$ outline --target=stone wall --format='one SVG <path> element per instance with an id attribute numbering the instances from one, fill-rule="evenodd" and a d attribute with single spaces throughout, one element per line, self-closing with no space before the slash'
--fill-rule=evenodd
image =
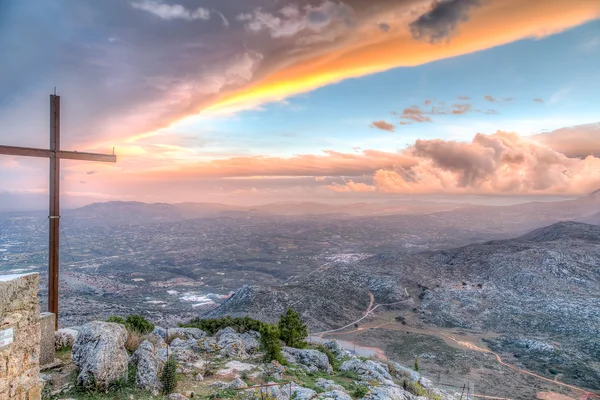
<path id="1" fill-rule="evenodd" d="M 0 276 L 0 339 L 4 338 L 3 345 L 0 349 L 0 400 L 39 400 L 41 396 L 41 384 L 39 374 L 40 342 L 39 306 L 37 296 L 39 279 L 38 274 L 28 274 L 26 275 L 12 275 Z M 12 339 L 12 343 L 7 344 Z"/>

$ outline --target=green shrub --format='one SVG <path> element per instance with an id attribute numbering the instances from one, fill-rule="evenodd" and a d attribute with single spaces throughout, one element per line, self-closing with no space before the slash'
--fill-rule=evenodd
<path id="1" fill-rule="evenodd" d="M 265 352 L 264 361 L 269 362 L 274 360 L 280 362 L 281 364 L 285 364 L 285 360 L 281 352 L 280 335 L 279 329 L 273 325 L 264 324 L 260 329 L 260 335 L 261 349 Z"/>
<path id="2" fill-rule="evenodd" d="M 417 373 L 419 370 L 419 361 L 418 357 L 416 357 L 414 363 L 414 369 Z"/>
<path id="3" fill-rule="evenodd" d="M 298 348 L 305 348 L 307 344 L 305 340 L 307 336 L 307 327 L 300 318 L 299 314 L 291 308 L 288 308 L 285 314 L 281 315 L 280 319 L 278 323 L 278 328 L 280 332 L 280 337 L 287 346 Z"/>
<path id="4" fill-rule="evenodd" d="M 368 393 L 369 389 L 367 386 L 361 385 L 354 385 L 351 393 L 353 397 L 358 398 L 362 398 Z"/>
<path id="5" fill-rule="evenodd" d="M 177 385 L 177 375 L 176 377 L 177 364 L 176 359 L 171 355 L 168 360 L 165 362 L 160 379 L 162 386 L 162 390 L 165 395 L 172 393 L 176 389 Z"/>
<path id="6" fill-rule="evenodd" d="M 142 316 L 138 315 L 129 315 L 125 321 L 125 325 L 127 329 L 138 333 L 143 335 L 151 333 L 154 329 L 155 325 Z"/>
<path id="7" fill-rule="evenodd" d="M 247 317 L 243 317 L 233 318 L 229 316 L 220 318 L 206 319 L 195 318 L 188 323 L 179 325 L 182 327 L 191 328 L 198 328 L 206 332 L 210 335 L 214 335 L 220 330 L 227 327 L 231 327 L 239 333 L 243 333 L 249 331 L 255 331 L 259 332 L 261 327 L 266 323 Z"/>
<path id="8" fill-rule="evenodd" d="M 117 323 L 123 325 L 127 324 L 126 323 L 125 319 L 119 316 L 118 316 L 112 315 L 114 316 L 110 316 L 106 321 L 106 322 L 113 323 Z"/>

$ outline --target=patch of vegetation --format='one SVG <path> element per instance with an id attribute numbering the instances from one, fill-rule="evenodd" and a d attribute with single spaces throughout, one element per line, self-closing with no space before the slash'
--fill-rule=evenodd
<path id="1" fill-rule="evenodd" d="M 352 397 L 358 398 L 362 398 L 368 393 L 369 389 L 367 386 L 354 384 L 352 388 L 350 393 Z"/>
<path id="2" fill-rule="evenodd" d="M 163 393 L 166 395 L 173 393 L 177 386 L 177 374 L 176 376 L 177 364 L 176 359 L 171 355 L 163 367 L 162 373 L 160 377 L 160 381 L 162 386 Z"/>
<path id="3" fill-rule="evenodd" d="M 264 361 L 269 362 L 275 360 L 282 364 L 287 364 L 281 352 L 280 335 L 279 329 L 273 325 L 264 324 L 260 329 L 260 335 L 261 349 L 265 352 Z"/>
<path id="4" fill-rule="evenodd" d="M 125 325 L 126 322 L 124 318 L 120 317 L 121 316 L 111 315 L 106 321 L 106 322 L 113 323 L 117 323 L 123 325 Z"/>
<path id="5" fill-rule="evenodd" d="M 233 389 L 225 389 L 217 392 L 208 397 L 210 398 L 208 399 L 214 399 L 233 398 L 237 398 L 239 392 Z"/>
<path id="6" fill-rule="evenodd" d="M 139 334 L 144 335 L 151 333 L 154 329 L 155 325 L 142 316 L 138 315 L 129 315 L 125 320 L 125 325 L 128 330 L 139 333 Z"/>
<path id="7" fill-rule="evenodd" d="M 233 318 L 229 316 L 226 316 L 221 318 L 205 319 L 196 318 L 185 324 L 180 324 L 180 327 L 191 328 L 198 328 L 206 332 L 211 336 L 215 334 L 220 330 L 227 327 L 231 327 L 239 333 L 243 333 L 249 331 L 255 331 L 259 332 L 261 327 L 268 324 L 261 321 L 253 319 L 249 317 L 241 317 Z"/>
<path id="8" fill-rule="evenodd" d="M 306 324 L 301 320 L 299 314 L 291 308 L 288 308 L 285 314 L 281 315 L 278 325 L 281 340 L 288 346 L 302 349 L 307 346 L 306 337 L 308 336 Z"/>

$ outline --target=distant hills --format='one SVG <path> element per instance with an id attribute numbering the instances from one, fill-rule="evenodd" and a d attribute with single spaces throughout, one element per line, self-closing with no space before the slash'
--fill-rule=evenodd
<path id="1" fill-rule="evenodd" d="M 505 336 L 506 343 L 524 338 L 550 338 L 561 343 L 561 350 L 554 355 L 567 380 L 593 388 L 600 382 L 600 369 L 593 369 L 593 361 L 600 359 L 600 310 L 600 226 L 574 222 L 560 222 L 512 239 L 494 241 L 447 250 L 409 254 L 402 252 L 381 253 L 354 264 L 338 263 L 286 285 L 272 287 L 248 286 L 241 289 L 218 308 L 209 312 L 206 317 L 229 315 L 248 315 L 272 321 L 289 306 L 293 306 L 316 329 L 338 328 L 361 317 L 369 305 L 369 294 L 374 295 L 376 305 L 403 301 L 405 287 L 411 295 L 410 301 L 391 308 L 410 313 L 415 309 L 423 322 L 440 327 L 456 327 L 494 332 Z M 544 361 L 532 360 L 531 369 L 543 369 Z"/>

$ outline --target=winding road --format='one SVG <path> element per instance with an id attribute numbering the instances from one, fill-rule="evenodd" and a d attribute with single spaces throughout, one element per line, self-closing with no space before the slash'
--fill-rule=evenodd
<path id="1" fill-rule="evenodd" d="M 497 362 L 506 367 L 516 371 L 556 385 L 562 386 L 581 393 L 579 400 L 585 400 L 591 398 L 596 398 L 600 399 L 600 394 L 593 392 L 549 378 L 540 375 L 508 363 L 503 360 L 500 355 L 486 348 L 478 346 L 469 342 L 459 340 L 455 336 L 440 332 L 435 332 L 422 329 L 418 329 L 421 333 L 434 336 L 438 335 L 446 338 L 454 342 L 460 346 L 465 347 L 471 350 L 491 354 L 495 356 Z M 398 302 L 374 305 L 374 295 L 369 291 L 370 300 L 369 305 L 362 317 L 340 328 L 314 333 L 313 335 L 320 338 L 325 334 L 334 334 L 353 326 L 362 321 L 373 313 L 379 307 L 396 305 L 412 300 L 409 298 Z M 368 329 L 384 329 L 402 331 L 406 330 L 406 328 L 395 326 L 396 325 L 389 322 L 371 327 L 364 327 L 344 332 L 342 334 L 347 334 Z M 476 394 L 473 396 L 482 398 L 510 400 L 503 398 Z"/>

